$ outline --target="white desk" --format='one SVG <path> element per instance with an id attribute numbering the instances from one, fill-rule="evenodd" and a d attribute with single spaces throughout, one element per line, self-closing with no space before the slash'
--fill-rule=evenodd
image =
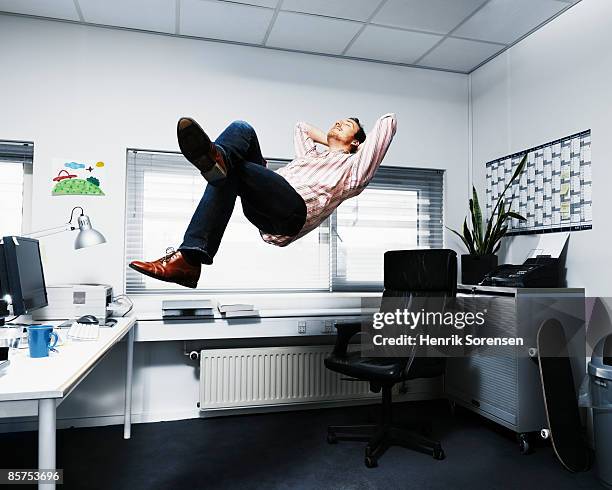
<path id="1" fill-rule="evenodd" d="M 98 341 L 68 341 L 57 348 L 58 352 L 46 358 L 29 358 L 29 349 L 11 349 L 10 364 L 5 374 L 0 377 L 0 406 L 5 403 L 29 401 L 38 404 L 38 466 L 40 470 L 51 470 L 56 468 L 56 408 L 93 369 L 109 350 L 127 334 L 127 366 L 125 390 L 124 438 L 129 440 L 131 425 L 131 398 L 134 334 L 135 317 L 119 318 L 115 327 L 101 328 Z M 39 488 L 55 488 L 53 483 L 39 484 Z"/>

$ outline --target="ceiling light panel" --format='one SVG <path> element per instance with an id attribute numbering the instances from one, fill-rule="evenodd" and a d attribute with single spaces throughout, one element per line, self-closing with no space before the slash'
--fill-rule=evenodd
<path id="1" fill-rule="evenodd" d="M 283 0 L 282 9 L 288 11 L 301 12 L 327 16 L 358 21 L 366 21 L 372 14 L 380 3 L 380 0 L 311 0 L 307 1 L 301 0 Z"/>
<path id="2" fill-rule="evenodd" d="M 180 34 L 192 36 L 253 44 L 261 44 L 264 38 L 273 16 L 274 10 L 252 6 L 226 2 L 199 0 L 181 0 Z"/>
<path id="3" fill-rule="evenodd" d="M 492 0 L 486 5 L 456 31 L 452 35 L 480 40 L 491 41 L 509 44 L 515 41 L 568 6 L 568 4 L 557 0 Z"/>
<path id="4" fill-rule="evenodd" d="M 372 23 L 410 29 L 446 34 L 456 27 L 477 9 L 484 4 L 486 0 L 388 0 L 374 18 Z"/>
<path id="5" fill-rule="evenodd" d="M 505 45 L 494 44 L 448 37 L 437 46 L 428 54 L 417 63 L 423 66 L 447 69 L 468 73 L 474 68 L 492 56 L 505 48 Z"/>
<path id="6" fill-rule="evenodd" d="M 368 25 L 347 52 L 346 55 L 362 58 L 412 64 L 442 39 L 442 36 L 407 31 L 383 27 Z"/>
<path id="7" fill-rule="evenodd" d="M 174 33 L 175 29 L 176 7 L 175 0 L 103 0 L 78 0 L 85 22 L 146 30 L 157 32 Z"/>
<path id="8" fill-rule="evenodd" d="M 267 42 L 266 46 L 278 47 L 303 51 L 330 54 L 341 54 L 350 41 L 357 33 L 363 24 L 349 21 L 311 15 L 287 12 L 280 12 L 274 24 Z"/>
<path id="9" fill-rule="evenodd" d="M 75 7 L 73 0 L 55 0 L 51 1 L 47 0 L 0 0 L 0 12 L 5 12 L 36 16 L 79 21 L 78 13 Z"/>

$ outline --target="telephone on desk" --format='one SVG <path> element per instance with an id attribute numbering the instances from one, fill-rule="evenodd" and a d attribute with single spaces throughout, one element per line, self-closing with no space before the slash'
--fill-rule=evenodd
<path id="1" fill-rule="evenodd" d="M 561 287 L 561 275 L 560 262 L 559 258 L 553 258 L 549 256 L 536 256 L 538 257 L 528 259 L 521 265 L 506 264 L 500 266 L 485 276 L 481 284 L 487 286 L 515 287 L 520 288 L 534 288 L 538 287 L 547 288 L 554 288 Z"/>

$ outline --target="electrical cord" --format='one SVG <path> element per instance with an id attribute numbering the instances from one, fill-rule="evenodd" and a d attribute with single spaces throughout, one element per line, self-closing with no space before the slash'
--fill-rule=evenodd
<path id="1" fill-rule="evenodd" d="M 128 301 L 127 302 L 129 303 L 129 308 L 120 316 L 124 317 L 128 314 L 133 310 L 134 304 L 131 299 L 127 295 L 123 294 L 120 295 L 118 295 L 113 298 L 113 302 L 117 300 L 123 299 Z M 119 303 L 121 304 L 120 300 Z"/>

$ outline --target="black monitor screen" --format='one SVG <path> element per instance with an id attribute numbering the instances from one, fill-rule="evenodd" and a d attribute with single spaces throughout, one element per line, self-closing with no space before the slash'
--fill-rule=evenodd
<path id="1" fill-rule="evenodd" d="M 5 295 L 10 295 L 8 284 L 8 277 L 6 268 L 6 264 L 4 250 L 4 246 L 1 240 L 0 242 L 0 299 L 4 299 Z"/>
<path id="2" fill-rule="evenodd" d="M 8 292 L 11 296 L 13 308 L 13 314 L 18 315 L 29 313 L 34 310 L 47 306 L 47 296 L 38 240 L 20 237 L 4 237 L 4 255 L 8 280 Z"/>

